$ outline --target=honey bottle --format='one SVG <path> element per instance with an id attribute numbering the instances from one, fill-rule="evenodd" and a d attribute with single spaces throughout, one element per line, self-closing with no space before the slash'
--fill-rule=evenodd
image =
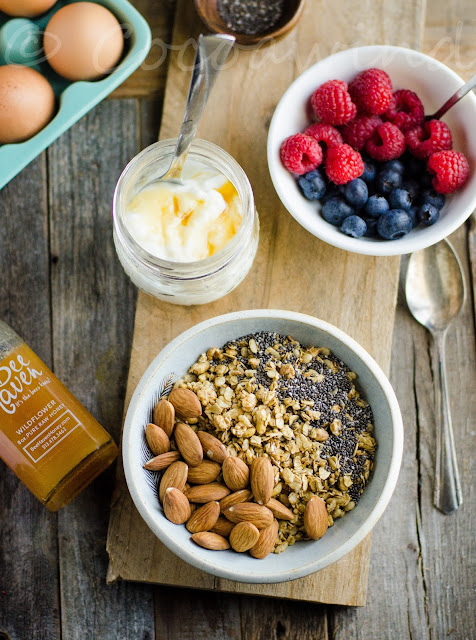
<path id="1" fill-rule="evenodd" d="M 97 476 L 110 465 L 117 455 L 117 448 L 112 438 L 38 357 L 9 326 L 0 320 L 0 456 L 10 468 L 36 497 L 51 511 L 56 511 L 68 503 Z"/>

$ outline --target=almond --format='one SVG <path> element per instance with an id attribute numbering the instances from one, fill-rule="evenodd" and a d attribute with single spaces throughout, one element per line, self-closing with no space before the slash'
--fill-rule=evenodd
<path id="1" fill-rule="evenodd" d="M 266 503 L 266 507 L 270 509 L 275 517 L 275 518 L 283 520 L 287 520 L 289 521 L 293 520 L 294 516 L 293 512 L 278 500 L 274 498 L 272 498 Z"/>
<path id="2" fill-rule="evenodd" d="M 247 502 L 251 501 L 252 497 L 252 493 L 247 489 L 245 489 L 232 493 L 221 500 L 220 501 L 220 509 L 222 513 L 227 509 L 232 506 L 243 502 Z"/>
<path id="3" fill-rule="evenodd" d="M 222 536 L 227 537 L 230 535 L 232 529 L 234 528 L 235 524 L 231 522 L 224 517 L 219 517 L 217 521 L 214 526 L 209 530 Z"/>
<path id="4" fill-rule="evenodd" d="M 154 423 L 163 429 L 170 439 L 174 427 L 175 419 L 175 410 L 172 404 L 165 399 L 160 399 L 154 407 L 153 418 Z"/>
<path id="5" fill-rule="evenodd" d="M 227 456 L 224 461 L 222 466 L 223 478 L 226 485 L 234 492 L 246 488 L 249 482 L 249 477 L 250 473 L 249 468 L 241 459 L 235 456 Z"/>
<path id="6" fill-rule="evenodd" d="M 154 455 L 159 455 L 168 452 L 170 449 L 170 441 L 168 436 L 162 428 L 152 423 L 149 423 L 146 428 L 146 439 L 150 449 Z"/>
<path id="7" fill-rule="evenodd" d="M 199 438 L 190 426 L 179 421 L 175 426 L 174 436 L 177 447 L 185 461 L 191 466 L 196 466 L 202 462 L 203 458 L 203 450 Z"/>
<path id="8" fill-rule="evenodd" d="M 169 487 L 164 494 L 163 506 L 165 517 L 174 524 L 182 524 L 190 518 L 191 513 L 189 501 L 181 491 L 174 487 Z"/>
<path id="9" fill-rule="evenodd" d="M 274 485 L 274 473 L 270 458 L 263 456 L 254 459 L 252 462 L 250 472 L 251 488 L 255 501 L 261 505 L 268 503 L 271 498 Z"/>
<path id="10" fill-rule="evenodd" d="M 195 393 L 189 389 L 179 388 L 175 388 L 169 395 L 168 400 L 173 406 L 177 415 L 178 416 L 183 419 L 189 419 L 198 418 L 202 413 L 202 407 L 199 399 Z"/>
<path id="11" fill-rule="evenodd" d="M 171 451 L 159 455 L 151 459 L 144 464 L 144 468 L 148 470 L 159 471 L 165 469 L 180 458 L 180 453 L 177 451 Z"/>
<path id="12" fill-rule="evenodd" d="M 215 501 L 206 504 L 196 510 L 191 516 L 187 522 L 186 525 L 187 530 L 192 533 L 197 533 L 203 531 L 209 531 L 216 523 L 219 517 L 220 511 L 219 504 Z"/>
<path id="13" fill-rule="evenodd" d="M 209 459 L 220 464 L 222 464 L 227 456 L 227 451 L 225 445 L 213 435 L 204 431 L 198 431 L 197 434 L 203 447 L 204 453 Z"/>
<path id="14" fill-rule="evenodd" d="M 251 546 L 250 553 L 254 558 L 261 559 L 267 556 L 273 549 L 277 541 L 279 525 L 276 519 L 268 527 L 261 530 L 258 540 L 252 548 Z"/>
<path id="15" fill-rule="evenodd" d="M 213 501 L 219 501 L 230 493 L 230 490 L 224 485 L 220 483 L 212 483 L 205 485 L 197 485 L 190 488 L 186 493 L 187 498 L 192 502 L 201 503 L 207 503 Z"/>
<path id="16" fill-rule="evenodd" d="M 215 481 L 220 473 L 221 469 L 220 465 L 212 461 L 204 460 L 201 463 L 194 467 L 190 467 L 188 474 L 188 482 L 195 484 L 207 484 Z"/>
<path id="17" fill-rule="evenodd" d="M 263 529 L 272 524 L 274 517 L 271 511 L 267 507 L 249 502 L 240 503 L 228 508 L 224 513 L 225 517 L 234 523 L 245 522 L 243 521 L 251 522 L 259 529 Z"/>
<path id="18" fill-rule="evenodd" d="M 228 541 L 222 536 L 215 533 L 209 532 L 200 532 L 192 535 L 191 538 L 194 542 L 200 546 L 210 550 L 225 550 L 230 548 Z"/>
<path id="19" fill-rule="evenodd" d="M 161 479 L 159 490 L 159 498 L 162 503 L 163 501 L 166 490 L 171 487 L 177 488 L 179 491 L 184 492 L 187 478 L 188 469 L 188 465 L 181 461 L 176 461 L 169 466 L 165 471 Z"/>
<path id="20" fill-rule="evenodd" d="M 257 527 L 250 522 L 242 522 L 235 525 L 229 536 L 230 544 L 233 549 L 238 552 L 245 552 L 255 545 L 259 539 L 260 533 Z"/>
<path id="21" fill-rule="evenodd" d="M 306 533 L 311 539 L 316 540 L 320 539 L 326 532 L 328 527 L 328 515 L 325 502 L 319 496 L 312 496 L 307 503 L 304 512 L 304 525 Z"/>

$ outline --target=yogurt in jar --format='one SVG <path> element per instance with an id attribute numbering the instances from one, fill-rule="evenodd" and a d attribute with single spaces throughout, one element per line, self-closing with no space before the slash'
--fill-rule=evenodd
<path id="1" fill-rule="evenodd" d="M 183 185 L 167 182 L 154 182 L 138 192 L 127 205 L 124 217 L 125 226 L 135 241 L 151 255 L 165 260 L 184 263 L 198 261 L 212 256 L 220 251 L 234 236 L 241 225 L 243 213 L 241 200 L 233 183 L 225 175 L 210 167 L 191 160 L 186 162 L 182 174 Z"/>

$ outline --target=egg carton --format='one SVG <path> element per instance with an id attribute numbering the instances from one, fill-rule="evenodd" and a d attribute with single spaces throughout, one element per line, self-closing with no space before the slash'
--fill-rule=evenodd
<path id="1" fill-rule="evenodd" d="M 69 4 L 73 4 L 75 0 L 59 0 L 48 12 L 35 19 L 11 18 L 0 11 L 0 65 L 9 64 L 20 64 L 31 67 L 40 72 L 52 85 L 58 104 L 56 114 L 46 127 L 30 139 L 20 143 L 0 145 L 0 189 L 4 187 L 8 182 L 64 132 L 123 82 L 144 60 L 151 46 L 151 33 L 147 22 L 127 0 L 91 0 L 111 10 L 119 21 L 123 29 L 125 41 L 124 52 L 118 65 L 110 74 L 98 80 L 71 82 L 60 76 L 53 70 L 45 59 L 42 47 L 42 35 L 52 15 L 62 7 Z"/>

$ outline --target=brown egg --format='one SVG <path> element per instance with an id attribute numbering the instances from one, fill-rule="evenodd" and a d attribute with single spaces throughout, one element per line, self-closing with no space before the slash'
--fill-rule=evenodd
<path id="1" fill-rule="evenodd" d="M 55 98 L 53 90 L 48 81 L 38 72 L 28 67 L 17 65 L 0 66 L 0 144 L 20 142 L 29 139 L 41 130 L 53 117 L 55 110 Z"/>
<path id="2" fill-rule="evenodd" d="M 124 47 L 123 35 L 119 22 L 111 12 L 103 6 L 89 2 L 77 2 L 65 6 L 55 13 L 47 25 L 44 35 L 44 51 L 49 63 L 57 73 L 72 81 L 97 79 L 110 71 L 118 62 Z"/>
<path id="3" fill-rule="evenodd" d="M 28 18 L 35 17 L 47 11 L 55 4 L 57 0 L 0 0 L 0 10 L 11 16 L 18 17 L 26 17 Z"/>

